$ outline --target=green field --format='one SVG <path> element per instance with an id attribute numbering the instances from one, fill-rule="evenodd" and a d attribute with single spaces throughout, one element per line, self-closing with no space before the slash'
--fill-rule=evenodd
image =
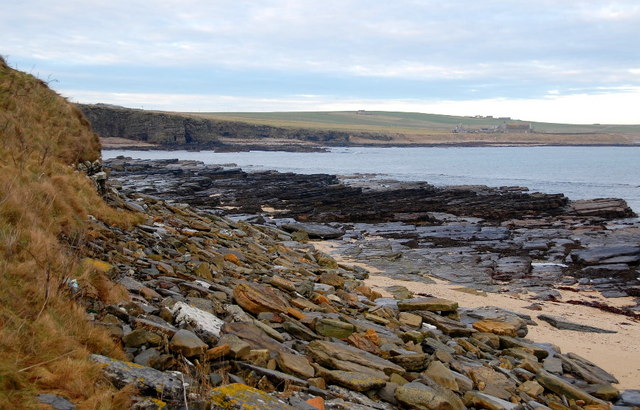
<path id="1" fill-rule="evenodd" d="M 509 123 L 532 124 L 537 133 L 551 133 L 622 134 L 632 136 L 640 136 L 640 125 L 602 125 L 598 124 L 588 125 L 560 124 L 536 122 L 494 118 L 480 118 L 418 113 L 371 111 L 344 111 L 342 112 L 309 112 L 229 113 L 189 113 L 189 115 L 213 119 L 235 120 L 248 123 L 287 127 L 311 128 L 396 133 L 449 133 L 456 125 L 460 124 L 468 128 L 481 128 L 499 125 L 505 122 Z"/>

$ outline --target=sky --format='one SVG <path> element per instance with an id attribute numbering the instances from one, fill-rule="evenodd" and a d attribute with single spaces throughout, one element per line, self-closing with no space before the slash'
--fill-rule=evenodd
<path id="1" fill-rule="evenodd" d="M 115 104 L 135 108 L 201 112 L 374 110 L 422 112 L 457 115 L 489 115 L 547 122 L 640 124 L 640 0 L 391 0 L 308 0 L 123 0 L 3 0 L 0 10 L 0 52 L 12 67 L 34 74 L 73 102 Z"/>

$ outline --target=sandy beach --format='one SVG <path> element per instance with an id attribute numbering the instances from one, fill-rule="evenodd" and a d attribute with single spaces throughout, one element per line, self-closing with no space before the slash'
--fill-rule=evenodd
<path id="1" fill-rule="evenodd" d="M 496 306 L 531 316 L 538 326 L 529 326 L 528 339 L 538 342 L 551 343 L 559 347 L 562 353 L 573 352 L 589 360 L 615 376 L 620 382 L 616 387 L 623 389 L 640 389 L 640 323 L 628 317 L 603 311 L 595 308 L 558 302 L 532 300 L 528 294 L 507 294 L 478 292 L 434 278 L 434 284 L 430 284 L 394 279 L 384 276 L 384 272 L 363 264 L 354 263 L 331 252 L 331 247 L 329 243 L 314 242 L 314 246 L 321 251 L 329 253 L 335 258 L 346 264 L 359 265 L 369 270 L 371 275 L 364 283 L 385 296 L 391 296 L 384 288 L 388 286 L 401 285 L 416 293 L 426 293 L 434 296 L 457 301 L 461 307 L 472 308 L 486 306 Z M 560 330 L 537 318 L 541 314 L 559 316 L 576 323 L 612 330 L 618 332 L 609 334 L 580 332 L 567 330 Z M 573 300 L 602 301 L 612 306 L 621 307 L 632 304 L 632 298 L 605 299 L 597 292 L 573 292 L 561 290 L 562 300 Z M 525 308 L 535 302 L 541 303 L 542 310 L 536 311 Z"/>

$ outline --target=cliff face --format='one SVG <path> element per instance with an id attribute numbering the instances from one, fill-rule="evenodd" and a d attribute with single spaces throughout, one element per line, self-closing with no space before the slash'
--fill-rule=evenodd
<path id="1" fill-rule="evenodd" d="M 204 145 L 216 145 L 222 139 L 253 139 L 258 140 L 275 138 L 315 142 L 332 145 L 343 145 L 349 143 L 350 133 L 340 131 L 287 128 L 230 121 L 222 121 L 194 118 L 177 114 L 130 109 L 99 104 L 97 105 L 79 105 L 79 107 L 90 122 L 95 132 L 104 138 L 114 137 L 123 138 L 170 146 L 191 145 L 195 146 Z M 373 139 L 382 137 L 369 135 Z"/>

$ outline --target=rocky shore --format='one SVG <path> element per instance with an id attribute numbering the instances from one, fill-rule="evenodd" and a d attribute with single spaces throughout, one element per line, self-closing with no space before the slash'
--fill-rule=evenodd
<path id="1" fill-rule="evenodd" d="M 81 244 L 87 265 L 106 274 L 126 290 L 129 301 L 105 306 L 92 295 L 114 289 L 78 289 L 93 320 L 121 341 L 130 362 L 94 355 L 109 380 L 118 387 L 133 383 L 139 392 L 134 408 L 296 408 L 305 409 L 480 408 L 499 409 L 632 408 L 640 405 L 640 390 L 617 390 L 618 379 L 586 358 L 525 338 L 534 318 L 496 307 L 465 308 L 464 301 L 417 294 L 402 286 L 387 287 L 383 292 L 364 284 L 370 274 L 357 263 L 363 261 L 392 277 L 428 282 L 431 276 L 491 291 L 539 290 L 541 300 L 557 297 L 552 287 L 596 288 L 613 296 L 637 293 L 638 247 L 638 223 L 612 219 L 633 216 L 622 200 L 603 200 L 575 203 L 560 195 L 527 194 L 520 189 L 476 187 L 437 188 L 426 184 L 390 184 L 382 190 L 344 184 L 335 176 L 267 173 L 247 174 L 237 169 L 174 161 L 138 161 L 121 158 L 108 161 L 113 187 L 104 186 L 102 173 L 91 172 L 114 204 L 143 214 L 147 221 L 127 231 L 95 222 L 89 239 Z M 317 249 L 308 238 L 321 238 L 353 263 L 343 263 Z M 637 315 L 629 308 L 627 320 L 637 326 Z"/>

